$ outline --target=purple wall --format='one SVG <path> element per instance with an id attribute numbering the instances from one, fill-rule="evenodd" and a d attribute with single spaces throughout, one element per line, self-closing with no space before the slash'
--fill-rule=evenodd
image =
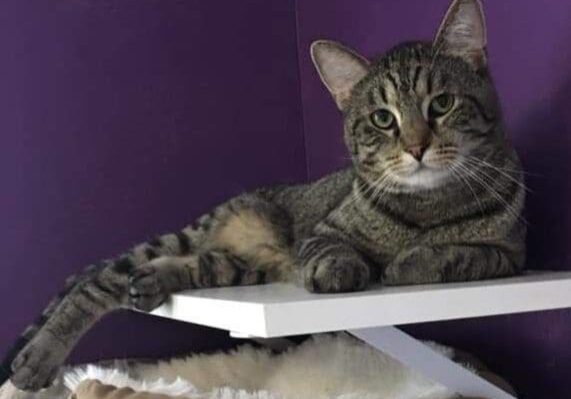
<path id="1" fill-rule="evenodd" d="M 528 204 L 530 267 L 545 269 L 570 269 L 571 217 L 569 207 L 571 191 L 569 152 L 571 148 L 571 117 L 568 110 L 571 99 L 571 3 L 567 0 L 548 1 L 487 1 L 485 5 L 488 22 L 490 64 L 504 105 L 506 121 L 511 135 L 530 174 L 528 184 L 533 192 L 529 196 Z M 328 0 L 326 8 L 323 1 L 298 1 L 298 42 L 302 89 L 302 98 L 309 176 L 315 178 L 348 162 L 341 135 L 341 117 L 314 70 L 307 51 L 311 41 L 321 38 L 340 40 L 369 56 L 377 54 L 404 40 L 432 38 L 450 0 L 415 0 L 397 1 L 359 0 Z M 540 398 L 561 399 L 569 397 L 568 378 L 571 372 L 571 310 L 431 324 L 406 328 L 416 335 L 449 343 L 477 353 L 495 369 L 511 379 L 526 398 Z"/>
<path id="2" fill-rule="evenodd" d="M 3 0 L 0 4 L 0 137 L 0 221 L 1 276 L 0 285 L 0 353 L 4 350 L 62 286 L 64 278 L 91 262 L 115 254 L 155 234 L 179 228 L 220 201 L 243 190 L 278 181 L 298 181 L 306 179 L 297 69 L 294 1 L 150 0 L 43 1 Z M 117 355 L 144 356 L 195 349 L 212 349 L 227 339 L 225 333 L 134 314 L 119 314 L 100 324 L 79 347 L 80 359 Z"/>
<path id="3" fill-rule="evenodd" d="M 112 255 L 156 233 L 175 229 L 229 196 L 243 190 L 274 182 L 301 181 L 321 175 L 346 163 L 338 112 L 311 67 L 307 51 L 311 40 L 324 37 L 340 40 L 371 56 L 404 39 L 431 38 L 449 0 L 380 1 L 376 0 L 281 1 L 183 0 L 82 0 L 59 2 L 4 0 L 0 6 L 0 184 L 0 248 L 2 255 L 0 289 L 0 310 L 4 316 L 0 334 L 0 353 L 61 287 L 64 278 L 88 263 Z M 567 156 L 571 142 L 571 119 L 566 112 L 571 99 L 571 4 L 566 0 L 551 0 L 548 5 L 529 0 L 487 2 L 491 65 L 504 103 L 508 126 L 530 174 L 529 220 L 531 224 L 530 263 L 537 268 L 568 269 L 571 218 L 568 210 L 571 194 Z M 571 372 L 571 311 L 553 312 L 451 322 L 409 327 L 410 332 L 476 352 L 498 371 L 510 378 L 527 398 L 568 398 L 566 381 Z M 205 350 L 231 345 L 224 332 L 122 312 L 104 321 L 80 344 L 75 360 L 114 356 L 150 356 L 193 350 Z"/>

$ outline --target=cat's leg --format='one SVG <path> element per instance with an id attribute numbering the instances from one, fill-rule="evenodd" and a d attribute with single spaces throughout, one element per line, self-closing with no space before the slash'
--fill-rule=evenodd
<path id="1" fill-rule="evenodd" d="M 110 312 L 120 308 L 134 306 L 144 309 L 150 309 L 159 304 L 173 291 L 190 288 L 223 285 L 260 283 L 277 279 L 284 280 L 293 268 L 293 257 L 291 253 L 291 228 L 288 213 L 255 193 L 238 197 L 215 209 L 212 213 L 201 218 L 194 224 L 175 234 L 168 234 L 136 247 L 132 251 L 116 260 L 106 262 L 96 267 L 92 267 L 78 279 L 68 284 L 68 290 L 48 307 L 37 323 L 28 329 L 21 338 L 20 343 L 8 356 L 3 366 L 4 370 L 11 368 L 13 384 L 24 390 L 37 390 L 49 384 L 60 366 L 81 336 L 99 319 Z"/>
<path id="2" fill-rule="evenodd" d="M 248 264 L 238 257 L 222 250 L 212 250 L 198 255 L 178 256 L 162 256 L 134 268 L 131 274 L 119 273 L 111 268 L 105 268 L 92 278 L 77 284 L 46 322 L 32 337 L 16 358 L 12 364 L 13 373 L 12 382 L 21 389 L 34 390 L 41 388 L 50 383 L 61 365 L 82 335 L 100 319 L 109 313 L 118 309 L 132 306 L 143 311 L 150 311 L 165 301 L 172 292 L 193 288 L 201 288 L 230 285 L 258 284 L 265 282 L 266 274 L 262 269 L 250 268 Z"/>
<path id="3" fill-rule="evenodd" d="M 388 285 L 424 284 L 446 282 L 469 281 L 510 276 L 518 273 L 523 263 L 523 255 L 515 255 L 498 246 L 486 245 L 438 245 L 436 246 L 417 246 L 402 252 L 388 265 L 384 272 L 383 282 Z"/>
<path id="4" fill-rule="evenodd" d="M 163 303 L 171 293 L 187 289 L 230 286 L 260 284 L 266 282 L 267 277 L 265 268 L 253 268 L 243 259 L 225 250 L 212 250 L 200 254 L 183 257 L 160 257 L 136 269 L 130 278 L 129 291 L 130 301 L 133 307 L 145 311 L 151 311 Z"/>
<path id="5" fill-rule="evenodd" d="M 369 266 L 362 256 L 348 244 L 337 239 L 324 236 L 315 236 L 302 241 L 298 251 L 299 262 L 302 269 L 302 276 L 304 284 L 309 291 L 325 293 L 359 291 L 364 289 L 369 285 L 371 277 L 371 271 Z"/>
<path id="6" fill-rule="evenodd" d="M 122 258 L 122 260 L 88 268 L 84 274 L 74 283 L 68 283 L 69 287 L 63 295 L 50 303 L 42 315 L 33 326 L 28 327 L 8 356 L 3 364 L 3 368 L 11 368 L 12 374 L 11 379 L 14 385 L 23 390 L 36 390 L 46 387 L 56 376 L 58 369 L 83 333 L 89 329 L 93 324 L 107 313 L 120 307 L 127 300 L 126 291 L 128 276 L 128 271 L 123 268 L 128 260 Z"/>

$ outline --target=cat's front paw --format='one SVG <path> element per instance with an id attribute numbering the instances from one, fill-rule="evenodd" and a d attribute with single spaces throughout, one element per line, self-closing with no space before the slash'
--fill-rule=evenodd
<path id="1" fill-rule="evenodd" d="M 438 256 L 438 252 L 435 248 L 428 246 L 417 246 L 401 252 L 395 258 L 386 268 L 384 272 L 383 283 L 390 285 L 424 284 L 441 282 L 443 280 L 441 263 Z"/>
<path id="2" fill-rule="evenodd" d="M 132 273 L 129 279 L 129 299 L 132 306 L 137 309 L 148 312 L 156 308 L 166 301 L 168 297 L 168 291 L 161 280 L 159 266 L 152 264 L 148 264 L 137 267 Z"/>
<path id="3" fill-rule="evenodd" d="M 305 286 L 309 291 L 319 293 L 331 293 L 348 292 L 364 290 L 368 286 L 370 279 L 370 273 L 368 265 L 359 259 L 349 259 L 345 257 L 336 258 L 334 257 L 323 258 L 316 267 L 305 267 L 303 276 Z"/>
<path id="4" fill-rule="evenodd" d="M 68 352 L 61 342 L 47 334 L 38 333 L 22 350 L 17 356 L 11 364 L 12 372 L 11 381 L 17 388 L 26 391 L 38 391 L 51 385 L 58 373 L 59 368 L 62 364 L 66 357 Z"/>

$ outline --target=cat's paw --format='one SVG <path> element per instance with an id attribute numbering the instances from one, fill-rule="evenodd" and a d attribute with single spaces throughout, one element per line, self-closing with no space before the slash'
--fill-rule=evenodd
<path id="1" fill-rule="evenodd" d="M 130 304 L 136 309 L 148 312 L 156 308 L 165 302 L 168 297 L 168 292 L 160 277 L 160 273 L 159 266 L 148 264 L 137 267 L 130 276 L 129 281 L 129 296 Z"/>
<path id="2" fill-rule="evenodd" d="M 395 285 L 424 284 L 441 282 L 443 278 L 442 275 L 442 266 L 435 248 L 428 246 L 417 246 L 401 252 L 395 258 L 386 268 L 384 272 L 383 283 L 390 285 Z"/>
<path id="3" fill-rule="evenodd" d="M 25 391 L 37 391 L 50 386 L 56 377 L 60 367 L 64 361 L 68 352 L 61 342 L 47 334 L 38 333 L 22 350 L 17 356 L 11 364 L 12 371 L 11 382 L 19 389 Z"/>
<path id="4" fill-rule="evenodd" d="M 368 265 L 359 259 L 355 259 L 344 257 L 329 257 L 320 261 L 319 265 L 313 268 L 306 267 L 303 272 L 304 284 L 309 291 L 319 293 L 331 293 L 348 292 L 364 290 L 368 286 L 370 279 L 370 271 Z"/>

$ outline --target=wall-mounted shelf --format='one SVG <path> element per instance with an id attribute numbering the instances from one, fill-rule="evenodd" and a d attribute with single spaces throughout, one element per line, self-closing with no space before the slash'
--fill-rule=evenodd
<path id="1" fill-rule="evenodd" d="M 538 272 L 512 278 L 477 282 L 398 287 L 382 287 L 358 293 L 321 295 L 311 294 L 302 288 L 284 284 L 223 288 L 189 291 L 174 294 L 169 302 L 154 311 L 155 315 L 227 330 L 247 336 L 272 337 L 423 322 L 487 316 L 571 307 L 571 272 Z"/>

